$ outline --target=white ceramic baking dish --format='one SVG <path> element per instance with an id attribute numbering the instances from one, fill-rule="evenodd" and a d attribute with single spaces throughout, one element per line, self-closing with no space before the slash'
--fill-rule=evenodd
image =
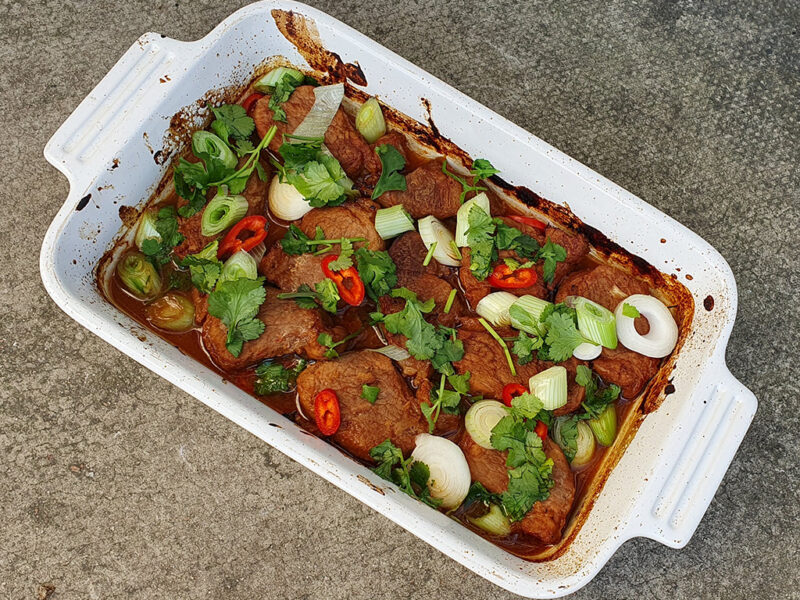
<path id="1" fill-rule="evenodd" d="M 586 584 L 625 540 L 642 535 L 676 548 L 687 544 L 709 504 L 758 406 L 754 395 L 732 377 L 725 365 L 725 349 L 737 310 L 735 281 L 724 259 L 697 235 L 621 188 L 347 26 L 308 6 L 291 2 L 259 2 L 237 11 L 202 40 L 186 43 L 150 33 L 140 38 L 57 131 L 45 148 L 45 158 L 68 177 L 71 192 L 48 230 L 41 252 L 41 274 L 49 294 L 68 315 L 139 362 L 488 580 L 523 596 L 538 598 L 563 596 Z M 666 273 L 680 277 L 693 296 L 696 308 L 691 331 L 679 354 L 671 379 L 675 390 L 654 413 L 647 416 L 603 488 L 585 522 L 564 553 L 548 562 L 528 562 L 505 552 L 449 518 L 413 500 L 321 440 L 314 437 L 155 336 L 105 301 L 96 289 L 94 268 L 119 231 L 119 207 L 137 205 L 150 196 L 167 167 L 152 157 L 168 129 L 171 116 L 213 89 L 246 83 L 255 68 L 271 56 L 280 55 L 299 65 L 305 60 L 278 31 L 269 11 L 275 8 L 297 11 L 315 20 L 323 44 L 349 62 L 358 62 L 368 80 L 366 91 L 421 122 L 428 116 L 420 100 L 427 97 L 438 130 L 473 156 L 484 156 L 500 167 L 506 180 L 526 186 L 555 203 L 566 204 L 583 220 Z M 713 311 L 703 307 L 708 296 L 714 299 Z"/>

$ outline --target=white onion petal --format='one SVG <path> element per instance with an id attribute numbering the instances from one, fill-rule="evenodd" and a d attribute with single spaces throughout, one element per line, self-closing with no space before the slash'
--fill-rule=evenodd
<path id="1" fill-rule="evenodd" d="M 624 346 L 633 351 L 652 358 L 661 358 L 670 354 L 675 347 L 678 339 L 678 327 L 669 309 L 659 300 L 653 296 L 637 294 L 628 297 L 618 304 L 615 311 L 618 339 Z M 641 315 L 647 319 L 650 328 L 648 333 L 644 335 L 637 332 L 635 326 L 635 319 L 624 315 L 623 308 L 626 303 L 637 309 Z"/>
<path id="2" fill-rule="evenodd" d="M 344 96 L 344 83 L 338 83 L 333 85 L 321 86 L 314 88 L 315 102 L 311 109 L 291 135 L 295 136 L 318 138 L 324 136 L 338 110 Z"/>
<path id="3" fill-rule="evenodd" d="M 509 414 L 507 409 L 503 404 L 495 400 L 480 400 L 472 405 L 467 412 L 465 416 L 465 427 L 467 432 L 475 443 L 484 448 L 488 449 L 492 449 L 491 441 L 491 432 L 500 420 Z"/>
<path id="4" fill-rule="evenodd" d="M 312 209 L 309 203 L 303 196 L 294 186 L 287 182 L 281 182 L 279 176 L 275 174 L 269 187 L 268 198 L 269 208 L 272 215 L 280 219 L 291 221 L 296 220 L 301 218 Z"/>
<path id="5" fill-rule="evenodd" d="M 446 509 L 454 509 L 462 503 L 468 492 L 471 484 L 471 477 L 468 464 L 459 446 L 446 438 L 422 433 L 415 438 L 416 446 L 411 455 L 414 460 L 423 463 L 428 466 L 430 473 L 428 484 L 431 496 L 442 501 L 441 506 Z"/>

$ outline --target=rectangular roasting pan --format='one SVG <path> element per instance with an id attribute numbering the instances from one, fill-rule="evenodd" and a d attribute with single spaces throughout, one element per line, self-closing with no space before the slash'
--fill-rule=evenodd
<path id="1" fill-rule="evenodd" d="M 44 150 L 45 158 L 68 178 L 71 190 L 44 238 L 39 262 L 46 291 L 67 314 L 106 341 L 241 426 L 475 572 L 507 590 L 532 598 L 560 597 L 585 586 L 624 541 L 641 535 L 678 549 L 688 543 L 745 434 L 757 407 L 756 397 L 730 374 L 725 363 L 725 350 L 737 310 L 736 285 L 728 264 L 711 246 L 679 223 L 532 135 L 339 21 L 301 3 L 258 2 L 235 12 L 199 42 L 180 42 L 150 32 L 139 38 L 54 135 Z M 501 169 L 504 180 L 527 187 L 556 204 L 569 206 L 579 218 L 687 287 L 696 305 L 689 332 L 659 393 L 660 407 L 645 418 L 604 485 L 582 525 L 559 555 L 545 562 L 529 562 L 509 554 L 445 516 L 412 499 L 321 440 L 314 437 L 137 324 L 101 297 L 96 286 L 96 264 L 119 235 L 119 207 L 138 205 L 154 192 L 176 148 L 168 133 L 171 117 L 200 98 L 215 99 L 207 92 L 241 86 L 272 56 L 279 55 L 300 66 L 307 61 L 277 28 L 272 9 L 301 13 L 316 24 L 322 46 L 336 53 L 344 63 L 358 63 L 369 84 L 362 89 L 421 123 L 432 117 L 441 133 L 473 156 L 486 157 Z"/>

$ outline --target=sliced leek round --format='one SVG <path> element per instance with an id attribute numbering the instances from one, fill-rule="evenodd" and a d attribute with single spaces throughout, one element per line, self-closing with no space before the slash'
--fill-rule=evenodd
<path id="1" fill-rule="evenodd" d="M 492 449 L 491 440 L 491 434 L 492 430 L 500 420 L 509 414 L 507 409 L 502 403 L 495 400 L 480 400 L 472 405 L 465 415 L 465 427 L 468 433 L 474 442 L 480 446 L 487 449 Z"/>
<path id="2" fill-rule="evenodd" d="M 599 357 L 602 352 L 603 346 L 592 342 L 583 342 L 576 347 L 573 351 L 573 356 L 579 360 L 590 361 Z"/>
<path id="3" fill-rule="evenodd" d="M 433 258 L 442 264 L 449 266 L 460 266 L 460 261 L 454 250 L 454 238 L 452 234 L 441 221 L 430 215 L 418 221 L 418 227 L 420 235 L 427 249 L 430 251 L 432 246 L 436 245 L 432 252 Z"/>
<path id="4" fill-rule="evenodd" d="M 556 365 L 531 377 L 529 381 L 529 386 L 530 392 L 542 401 L 543 408 L 547 410 L 555 410 L 563 406 L 567 403 L 567 372 L 564 366 Z"/>
<path id="5" fill-rule="evenodd" d="M 495 326 L 507 326 L 511 324 L 511 318 L 509 312 L 510 307 L 517 301 L 518 297 L 506 291 L 499 291 L 488 294 L 480 300 L 476 306 L 476 312 Z"/>

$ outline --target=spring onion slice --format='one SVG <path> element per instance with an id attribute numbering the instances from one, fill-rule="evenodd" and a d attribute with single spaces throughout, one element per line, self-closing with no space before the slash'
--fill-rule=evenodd
<path id="1" fill-rule="evenodd" d="M 371 145 L 386 133 L 386 125 L 379 102 L 373 97 L 367 100 L 360 108 L 356 116 L 355 123 L 357 130 Z"/>
<path id="2" fill-rule="evenodd" d="M 412 218 L 401 204 L 386 208 L 378 209 L 375 215 L 375 229 L 383 240 L 390 239 L 399 235 L 405 232 L 414 230 L 414 223 Z"/>
<path id="3" fill-rule="evenodd" d="M 560 447 L 564 450 L 568 445 L 564 438 L 564 431 L 571 422 L 575 422 L 576 433 L 574 455 L 570 461 L 571 466 L 575 468 L 583 466 L 591 461 L 596 447 L 595 437 L 587 423 L 582 420 L 576 422 L 573 417 L 563 416 L 555 419 L 552 429 L 553 438 Z"/>
<path id="4" fill-rule="evenodd" d="M 131 293 L 140 299 L 145 300 L 151 299 L 158 295 L 162 286 L 161 277 L 151 262 L 142 254 L 138 252 L 133 252 L 126 255 L 117 265 L 117 272 L 122 282 Z"/>
<path id="5" fill-rule="evenodd" d="M 210 237 L 216 235 L 229 228 L 244 217 L 249 207 L 249 205 L 245 197 L 241 195 L 228 195 L 225 187 L 221 186 L 217 194 L 204 209 L 201 219 L 201 231 L 202 235 Z"/>
<path id="6" fill-rule="evenodd" d="M 499 326 L 507 326 L 511 324 L 511 318 L 509 314 L 509 309 L 517 300 L 517 296 L 505 291 L 491 292 L 481 299 L 476 306 L 476 312 L 482 317 L 488 320 L 492 325 Z"/>
<path id="7" fill-rule="evenodd" d="M 443 223 L 433 216 L 430 215 L 418 221 L 418 226 L 420 235 L 427 249 L 433 252 L 433 257 L 440 263 L 449 266 L 460 266 L 460 261 L 453 253 L 451 243 L 454 239 L 452 234 Z M 436 248 L 430 250 L 434 243 L 436 243 Z"/>
<path id="8" fill-rule="evenodd" d="M 472 481 L 468 464 L 461 449 L 453 442 L 443 437 L 422 433 L 417 436 L 415 440 L 416 446 L 411 455 L 415 462 L 421 462 L 428 466 L 430 473 L 428 484 L 431 496 L 442 501 L 441 506 L 446 509 L 453 509 L 458 507 L 467 495 Z"/>
<path id="9" fill-rule="evenodd" d="M 402 361 L 410 358 L 410 354 L 406 350 L 395 345 L 388 345 L 381 348 L 375 349 L 369 349 L 369 351 L 381 354 L 395 361 Z"/>
<path id="10" fill-rule="evenodd" d="M 187 331 L 194 326 L 195 310 L 193 302 L 187 297 L 180 293 L 170 292 L 150 303 L 145 309 L 148 321 L 160 329 L 177 332 Z"/>
<path id="11" fill-rule="evenodd" d="M 277 218 L 289 221 L 293 221 L 301 218 L 312 209 L 311 205 L 295 187 L 295 186 L 287 182 L 282 182 L 279 175 L 275 175 L 271 181 L 268 193 L 268 202 L 270 213 Z"/>
<path id="12" fill-rule="evenodd" d="M 344 94 L 344 83 L 338 83 L 333 85 L 321 86 L 314 88 L 315 102 L 311 109 L 292 134 L 292 138 L 323 138 L 341 104 Z"/>
<path id="13" fill-rule="evenodd" d="M 669 309 L 659 299 L 648 295 L 639 294 L 628 297 L 617 305 L 615 312 L 618 338 L 628 349 L 652 358 L 661 358 L 670 354 L 675 348 L 678 338 L 678 327 Z M 644 335 L 638 333 L 635 328 L 635 318 L 624 315 L 623 310 L 626 303 L 637 309 L 641 315 L 647 319 L 650 328 L 648 333 Z"/>
<path id="14" fill-rule="evenodd" d="M 490 442 L 492 430 L 503 417 L 508 416 L 508 410 L 502 403 L 495 400 L 480 400 L 472 405 L 466 413 L 464 423 L 467 431 L 474 442 L 483 448 L 492 449 L 493 447 Z"/>
<path id="15" fill-rule="evenodd" d="M 565 367 L 561 366 L 554 366 L 531 377 L 529 381 L 529 386 L 530 392 L 542 401 L 543 408 L 547 410 L 555 410 L 563 406 L 567 403 L 567 372 Z"/>
<path id="16" fill-rule="evenodd" d="M 591 342 L 583 342 L 576 347 L 573 351 L 573 356 L 579 360 L 589 361 L 598 358 L 602 352 L 602 345 Z"/>
<path id="17" fill-rule="evenodd" d="M 614 403 L 609 404 L 601 415 L 588 421 L 588 425 L 599 443 L 604 446 L 610 446 L 616 437 L 617 425 L 616 411 Z"/>
<path id="18" fill-rule="evenodd" d="M 571 299 L 571 303 L 577 311 L 578 330 L 587 339 L 610 349 L 615 349 L 617 345 L 616 320 L 613 313 L 601 305 L 586 298 L 578 296 Z"/>
<path id="19" fill-rule="evenodd" d="M 514 304 L 509 309 L 509 313 L 512 327 L 532 335 L 540 335 L 539 326 L 540 316 L 545 309 L 553 303 L 529 295 L 525 295 L 518 298 Z"/>
<path id="20" fill-rule="evenodd" d="M 161 242 L 161 237 L 155 227 L 156 215 L 156 210 L 145 210 L 141 217 L 135 236 L 135 244 L 141 250 L 144 240 L 151 239 Z"/>
<path id="21" fill-rule="evenodd" d="M 238 160 L 236 156 L 229 146 L 219 137 L 213 133 L 204 130 L 194 131 L 192 138 L 192 152 L 199 158 L 207 162 L 210 158 L 222 163 L 229 169 L 233 169 L 237 166 Z"/>
<path id="22" fill-rule="evenodd" d="M 449 294 L 446 302 L 444 308 L 444 314 L 449 314 L 457 294 L 457 291 L 454 287 Z"/>
<path id="23" fill-rule="evenodd" d="M 289 77 L 299 83 L 303 82 L 304 76 L 299 70 L 286 67 L 279 67 L 274 69 L 261 78 L 254 84 L 253 89 L 256 91 L 267 94 L 271 94 L 278 83 L 285 77 Z"/>
<path id="24" fill-rule="evenodd" d="M 461 206 L 457 212 L 457 217 L 455 239 L 456 246 L 462 247 L 467 246 L 467 232 L 469 228 L 468 218 L 471 208 L 476 205 L 480 206 L 486 213 L 487 215 L 491 216 L 489 198 L 485 193 L 481 192 Z"/>
<path id="25" fill-rule="evenodd" d="M 510 353 L 506 343 L 489 324 L 484 318 L 480 317 L 479 322 L 487 331 L 501 346 L 504 352 L 512 376 L 516 376 L 516 370 Z"/>
<path id="26" fill-rule="evenodd" d="M 240 250 L 227 259 L 223 265 L 220 278 L 218 283 L 240 279 L 257 279 L 258 275 L 257 270 L 257 263 L 252 255 L 248 251 Z"/>
<path id="27" fill-rule="evenodd" d="M 435 240 L 430 247 L 423 261 L 422 266 L 426 267 L 429 265 L 438 244 Z"/>
<path id="28" fill-rule="evenodd" d="M 492 503 L 488 512 L 480 517 L 467 517 L 469 522 L 479 528 L 488 533 L 499 536 L 508 536 L 511 532 L 511 528 L 509 520 L 498 505 Z"/>

